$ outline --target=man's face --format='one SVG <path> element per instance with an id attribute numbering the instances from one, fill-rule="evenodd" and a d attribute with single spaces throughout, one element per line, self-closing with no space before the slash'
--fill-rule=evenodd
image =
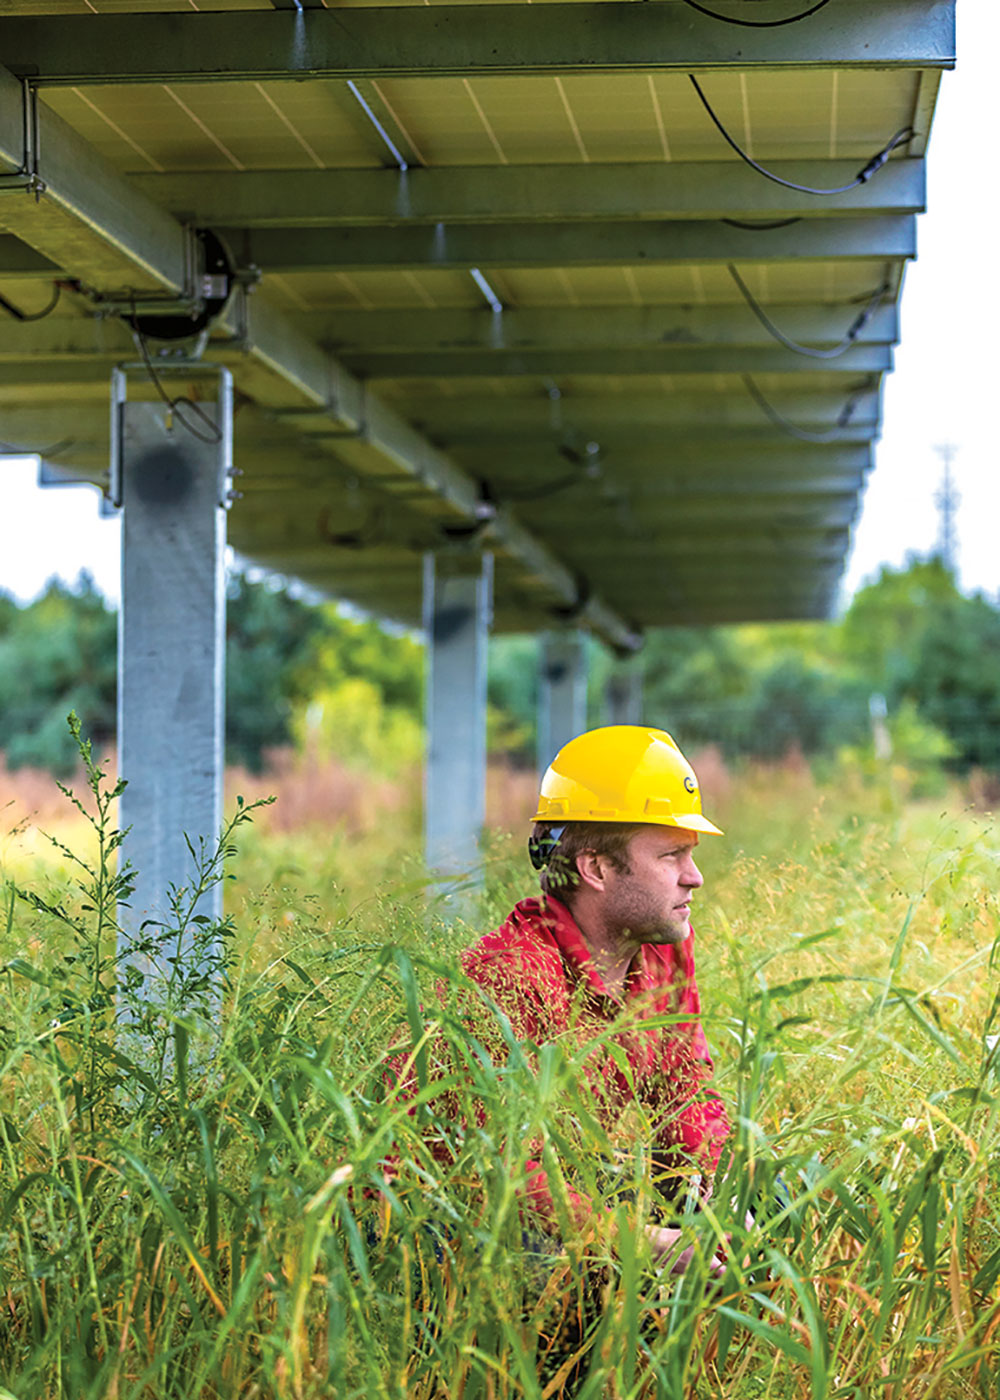
<path id="1" fill-rule="evenodd" d="M 672 827 L 647 826 L 633 836 L 628 853 L 629 868 L 623 872 L 611 868 L 606 878 L 604 914 L 608 931 L 634 944 L 666 944 L 683 942 L 690 934 L 690 902 L 693 892 L 702 886 L 703 878 L 694 860 L 694 850 L 698 843 L 697 833 Z"/>

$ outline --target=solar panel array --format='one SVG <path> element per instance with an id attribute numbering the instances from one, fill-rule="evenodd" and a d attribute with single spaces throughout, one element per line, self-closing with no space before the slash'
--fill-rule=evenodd
<path id="1" fill-rule="evenodd" d="M 421 556 L 495 554 L 496 626 L 527 630 L 577 620 L 620 648 L 654 625 L 823 617 L 832 607 L 880 427 L 882 381 L 891 368 L 902 285 L 925 195 L 924 158 L 941 72 L 954 64 L 954 0 L 716 0 L 699 8 L 685 0 L 310 5 L 264 0 L 2 0 L 0 10 L 0 266 L 0 441 L 42 453 L 54 474 L 107 479 L 109 369 L 145 349 L 157 365 L 170 363 L 169 345 L 138 346 L 125 320 L 130 308 L 191 295 L 192 229 L 211 230 L 229 251 L 238 282 L 203 354 L 232 368 L 237 394 L 235 449 L 242 495 L 230 513 L 230 538 L 245 557 L 403 623 L 419 622 Z"/>

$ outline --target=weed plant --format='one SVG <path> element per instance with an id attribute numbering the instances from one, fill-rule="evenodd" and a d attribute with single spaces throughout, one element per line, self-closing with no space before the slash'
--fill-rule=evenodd
<path id="1" fill-rule="evenodd" d="M 729 1103 L 736 1132 L 707 1207 L 677 1207 L 695 1255 L 683 1276 L 659 1275 L 641 1242 L 654 1205 L 647 1127 L 637 1109 L 603 1130 L 584 1086 L 593 1041 L 520 1046 L 501 1012 L 460 976 L 456 953 L 476 933 L 429 899 L 419 871 L 394 861 L 393 883 L 358 900 L 319 847 L 274 854 L 271 874 L 240 806 L 217 851 L 204 853 L 194 889 L 174 892 L 170 919 L 122 950 L 116 905 L 129 894 L 109 783 L 84 746 L 94 858 L 58 853 L 78 874 L 58 892 L 4 883 L 0 903 L 6 1001 L 0 1029 L 0 1386 L 19 1400 L 151 1400 L 576 1397 L 665 1400 L 999 1396 L 1000 1242 L 997 1171 L 996 835 L 990 822 L 910 810 L 878 791 L 840 802 L 805 780 L 758 774 L 750 801 L 733 794 L 726 824 L 743 839 L 703 846 L 711 872 L 698 923 L 700 981 L 719 1088 Z M 237 827 L 251 836 L 240 861 L 255 877 L 222 927 L 194 922 L 197 890 L 220 878 Z M 496 923 L 526 890 L 518 847 L 499 838 L 492 848 L 482 924 Z M 527 1161 L 541 1156 L 553 1185 L 559 1227 L 544 1231 L 522 1206 Z M 574 1224 L 567 1190 L 590 1194 L 594 1220 Z M 156 995 L 135 973 L 137 953 L 162 968 Z M 714 1251 L 729 1261 L 722 1280 L 709 1278 Z"/>

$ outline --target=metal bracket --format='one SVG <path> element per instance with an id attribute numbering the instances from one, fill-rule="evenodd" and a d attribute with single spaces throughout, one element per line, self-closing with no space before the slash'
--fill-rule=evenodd
<path id="1" fill-rule="evenodd" d="M 234 275 L 234 292 L 230 302 L 230 307 L 235 314 L 236 327 L 232 335 L 212 340 L 214 349 L 229 348 L 248 355 L 253 345 L 250 329 L 248 299 L 260 280 L 261 274 L 259 268 L 253 267 L 249 269 L 238 269 Z M 208 341 L 211 328 L 207 328 L 206 345 Z"/>
<path id="2" fill-rule="evenodd" d="M 39 173 L 38 160 L 39 145 L 37 92 L 32 88 L 28 79 L 22 79 L 22 111 L 23 127 L 22 164 L 16 171 L 0 175 L 0 193 L 6 190 L 25 190 L 38 200 L 47 188 L 46 183 Z"/>
<path id="3" fill-rule="evenodd" d="M 186 223 L 183 227 L 184 241 L 184 287 L 180 293 L 145 293 L 137 294 L 126 289 L 106 295 L 91 292 L 89 298 L 97 315 L 134 316 L 172 312 L 198 315 L 204 308 L 204 297 L 212 291 L 203 285 L 195 226 Z"/>
<path id="4" fill-rule="evenodd" d="M 217 379 L 218 384 L 215 402 L 217 406 L 217 427 L 220 435 L 218 450 L 217 505 L 227 511 L 240 493 L 233 491 L 232 478 L 235 473 L 232 462 L 232 412 L 233 392 L 231 372 L 224 367 L 196 361 L 175 362 L 156 367 L 158 373 L 168 374 L 201 375 Z M 111 377 L 110 467 L 108 497 L 113 506 L 120 509 L 123 504 L 123 483 L 125 411 L 128 397 L 128 374 L 140 372 L 145 382 L 149 381 L 148 368 L 144 363 L 124 363 L 113 368 Z M 173 421 L 166 423 L 164 430 L 168 437 L 187 427 L 177 414 Z M 165 412 L 170 414 L 172 405 L 164 404 Z"/>
<path id="5" fill-rule="evenodd" d="M 156 367 L 157 371 L 161 368 L 166 369 L 172 366 L 184 368 L 200 363 L 210 340 L 211 328 L 206 327 L 183 340 L 164 342 L 154 342 L 156 349 L 155 355 L 150 354 L 149 336 L 145 336 L 137 328 L 131 331 L 133 341 L 140 356 L 148 355 Z M 143 365 L 147 368 L 144 357 Z"/>
<path id="6" fill-rule="evenodd" d="M 349 429 L 333 429 L 310 433 L 310 437 L 320 441 L 357 440 L 367 440 L 369 428 L 368 419 L 368 402 L 366 381 L 359 379 L 360 401 L 360 409 L 356 428 Z M 334 413 L 340 412 L 331 386 L 330 404 Z M 323 410 L 329 412 L 330 408 Z"/>
<path id="7" fill-rule="evenodd" d="M 268 415 L 276 419 L 314 419 L 347 417 L 342 410 L 340 397 L 334 386 L 332 369 L 330 370 L 328 395 L 324 403 L 302 407 L 294 406 L 281 406 L 268 409 Z M 355 440 L 366 440 L 369 432 L 367 387 L 365 380 L 358 380 L 360 402 L 357 425 L 353 428 L 343 429 L 330 428 L 307 432 L 308 440 L 317 442 Z"/>
<path id="8" fill-rule="evenodd" d="M 184 288 L 178 293 L 137 293 L 124 289 L 105 295 L 92 291 L 87 293 L 96 315 L 128 317 L 171 314 L 199 316 L 204 310 L 206 301 L 221 298 L 225 293 L 225 279 L 220 275 L 205 272 L 200 252 L 198 231 L 193 224 L 185 224 L 183 228 L 184 238 Z M 250 344 L 248 315 L 246 299 L 262 278 L 260 268 L 252 266 L 233 271 L 230 281 L 232 288 L 239 291 L 238 310 L 239 323 L 235 335 L 217 343 L 248 350 Z M 146 339 L 156 339 L 154 334 Z"/>

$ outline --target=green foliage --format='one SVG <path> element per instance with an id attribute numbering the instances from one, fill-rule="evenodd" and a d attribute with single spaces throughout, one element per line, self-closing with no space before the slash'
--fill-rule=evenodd
<path id="1" fill-rule="evenodd" d="M 383 626 L 373 619 L 349 615 L 336 604 L 324 603 L 317 609 L 323 625 L 315 635 L 310 653 L 304 664 L 312 692 L 335 687 L 344 679 L 360 677 L 370 681 L 378 690 L 387 706 L 419 713 L 423 689 L 424 648 L 412 633 Z"/>
<path id="2" fill-rule="evenodd" d="M 668 629 L 652 636 L 644 682 L 644 707 L 647 718 L 676 733 L 683 745 L 719 744 L 726 752 L 773 759 L 792 749 L 807 754 L 830 753 L 843 743 L 857 741 L 867 728 L 867 689 L 862 679 L 837 667 L 823 651 L 824 633 L 820 627 L 758 628 Z"/>
<path id="3" fill-rule="evenodd" d="M 89 576 L 83 572 L 73 589 L 53 579 L 39 598 L 21 609 L 6 599 L 0 610 L 0 744 L 10 768 L 35 764 L 65 777 L 76 763 L 76 747 L 64 720 L 70 709 L 79 714 L 83 727 L 100 746 L 113 740 L 116 730 L 116 618 Z"/>
<path id="4" fill-rule="evenodd" d="M 864 672 L 887 697 L 893 708 L 910 701 L 923 720 L 948 738 L 953 764 L 963 769 L 976 765 L 1000 771 L 1000 609 L 983 595 L 962 596 L 947 566 L 938 557 L 926 561 L 914 560 L 903 571 L 883 568 L 877 581 L 858 593 L 841 626 L 844 657 Z"/>
<path id="5" fill-rule="evenodd" d="M 1000 612 L 982 596 L 958 597 L 947 600 L 931 612 L 925 623 L 907 687 L 909 696 L 917 701 L 923 715 L 951 738 L 960 767 L 976 765 L 1000 772 Z"/>
<path id="6" fill-rule="evenodd" d="M 308 658 L 323 624 L 319 609 L 281 589 L 234 572 L 228 579 L 226 621 L 226 745 L 228 761 L 241 763 L 254 772 L 260 771 L 266 751 L 291 742 L 291 722 L 294 705 L 302 697 Z"/>
<path id="7" fill-rule="evenodd" d="M 906 737 L 901 760 L 929 775 L 945 751 L 952 768 L 1000 768 L 1000 608 L 984 596 L 964 597 L 939 559 L 882 569 L 878 579 L 859 592 L 841 622 L 657 630 L 649 635 L 643 655 L 644 718 L 673 732 L 685 748 L 714 743 L 729 755 L 773 759 L 789 751 L 828 758 L 846 747 L 859 754 L 870 748 L 869 698 L 874 691 L 887 697 L 890 725 Z M 309 752 L 394 777 L 420 760 L 425 656 L 418 637 L 346 613 L 334 604 L 315 605 L 280 589 L 236 575 L 230 583 L 227 632 L 227 756 L 259 772 L 268 750 L 293 742 Z M 98 743 L 110 742 L 115 730 L 115 619 L 89 580 L 83 577 L 74 591 L 53 582 L 40 600 L 23 609 L 0 597 L 0 743 L 12 768 L 30 762 L 67 774 L 74 754 L 61 717 L 73 707 Z M 490 752 L 528 763 L 534 761 L 539 643 L 531 636 L 492 638 L 488 680 L 488 740 Z M 602 693 L 613 662 L 592 640 L 588 722 L 605 722 Z"/>
<path id="8" fill-rule="evenodd" d="M 4 636 L 17 619 L 20 610 L 16 599 L 4 590 L 0 590 L 0 637 Z"/>
<path id="9" fill-rule="evenodd" d="M 538 643 L 536 638 L 522 634 L 492 638 L 489 646 L 487 691 L 489 704 L 487 740 L 489 751 L 495 754 L 502 753 L 516 760 L 534 762 L 538 698 Z"/>
<path id="10" fill-rule="evenodd" d="M 926 560 L 913 558 L 903 570 L 883 566 L 876 580 L 858 591 L 838 628 L 843 658 L 893 703 L 909 690 L 914 658 L 920 652 L 928 620 L 961 599 L 953 575 L 939 557 Z"/>
<path id="11" fill-rule="evenodd" d="M 422 700 L 423 650 L 412 636 L 386 630 L 374 620 L 348 617 L 331 604 L 318 606 L 273 585 L 234 573 L 227 589 L 226 688 L 227 758 L 258 772 L 269 750 L 288 744 L 305 729 L 305 716 L 312 701 L 330 715 L 325 742 L 327 750 L 364 762 L 381 750 L 387 755 L 387 771 L 394 771 L 420 754 L 419 727 Z M 113 742 L 116 733 L 117 617 L 85 573 L 73 589 L 53 580 L 39 599 L 23 607 L 0 593 L 0 747 L 10 768 L 31 764 L 67 777 L 77 759 L 64 717 L 72 709 L 99 748 Z M 362 749 L 350 750 L 357 725 L 340 741 L 335 725 L 367 702 L 372 712 L 361 729 Z M 380 743 L 371 733 L 373 721 L 386 729 Z"/>
<path id="12" fill-rule="evenodd" d="M 778 758 L 790 749 L 797 748 L 807 754 L 827 753 L 863 733 L 867 726 L 865 707 L 867 698 L 866 687 L 852 677 L 838 674 L 832 668 L 811 664 L 800 655 L 790 652 L 779 656 L 756 676 L 744 722 L 742 750 L 763 758 Z"/>
<path id="13" fill-rule="evenodd" d="M 282 589 L 238 575 L 230 580 L 227 614 L 227 752 L 254 771 L 260 771 L 267 749 L 295 742 L 311 753 L 394 774 L 418 761 L 422 748 L 420 729 L 423 676 L 423 649 L 410 633 L 387 629 L 374 620 L 347 615 L 337 604 L 308 602 Z"/>
<path id="14" fill-rule="evenodd" d="M 292 731 L 301 750 L 325 758 L 336 757 L 348 765 L 394 776 L 418 763 L 424 749 L 421 723 L 424 655 L 422 646 L 409 632 L 389 631 L 372 620 L 348 616 L 334 605 L 326 604 L 317 609 L 322 622 L 298 675 L 303 697 L 296 703 Z"/>
<path id="15" fill-rule="evenodd" d="M 858 751 L 870 742 L 869 697 L 875 692 L 887 697 L 891 733 L 899 733 L 899 760 L 927 772 L 946 755 L 952 767 L 1000 767 L 1000 608 L 984 596 L 964 597 L 941 559 L 913 560 L 902 570 L 883 567 L 877 580 L 858 592 L 841 621 L 834 623 L 707 629 L 669 629 L 652 634 L 647 644 L 644 696 L 646 718 L 675 732 L 683 744 L 716 743 L 729 753 L 774 759 L 792 748 L 809 755 L 832 754 L 847 745 Z"/>
<path id="16" fill-rule="evenodd" d="M 894 784 L 902 783 L 913 798 L 947 795 L 950 781 L 948 771 L 956 756 L 952 742 L 945 733 L 923 718 L 912 700 L 905 699 L 896 706 L 886 722 L 890 751 L 889 760 L 876 754 L 872 743 L 845 745 L 838 751 L 836 767 L 843 778 L 851 772 L 860 773 L 876 785 L 887 780 Z"/>
<path id="17" fill-rule="evenodd" d="M 299 705 L 291 730 L 299 749 L 311 758 L 321 760 L 338 759 L 347 766 L 369 773 L 395 777 L 420 763 L 424 747 L 423 730 L 418 715 L 403 707 L 387 705 L 374 681 L 358 676 L 342 678 L 338 683 L 316 689 L 307 703 Z"/>

